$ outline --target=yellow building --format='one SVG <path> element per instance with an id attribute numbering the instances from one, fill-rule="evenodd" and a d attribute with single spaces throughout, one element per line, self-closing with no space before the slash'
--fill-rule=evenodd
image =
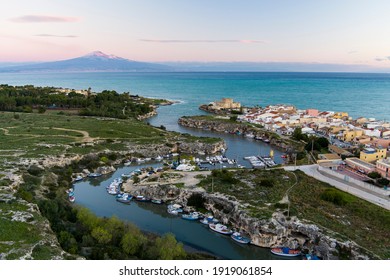
<path id="1" fill-rule="evenodd" d="M 372 148 L 367 148 L 360 152 L 360 159 L 366 162 L 376 162 L 377 160 L 386 158 L 386 149 L 382 148 L 376 148 L 378 149 Z"/>
<path id="2" fill-rule="evenodd" d="M 348 116 L 349 116 L 347 112 L 339 112 L 335 113 L 333 117 L 337 119 L 348 118 Z"/>
<path id="3" fill-rule="evenodd" d="M 343 132 L 342 140 L 347 142 L 351 142 L 357 137 L 359 137 L 363 135 L 363 130 L 347 130 Z"/>

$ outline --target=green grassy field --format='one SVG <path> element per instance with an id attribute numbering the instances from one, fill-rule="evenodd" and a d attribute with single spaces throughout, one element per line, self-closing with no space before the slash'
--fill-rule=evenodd
<path id="1" fill-rule="evenodd" d="M 107 149 L 118 151 L 125 149 L 125 143 L 142 144 L 147 144 L 174 143 L 178 141 L 183 141 L 192 142 L 201 140 L 207 143 L 214 143 L 219 140 L 216 138 L 202 138 L 170 132 L 154 127 L 133 119 L 122 120 L 92 117 L 85 117 L 73 115 L 65 115 L 51 112 L 43 114 L 36 114 L 0 112 L 0 160 L 5 159 L 11 161 L 16 158 L 22 157 L 29 158 L 41 158 L 49 155 L 68 154 L 84 154 L 92 152 L 97 152 Z M 81 146 L 80 143 L 95 142 L 94 146 Z"/>

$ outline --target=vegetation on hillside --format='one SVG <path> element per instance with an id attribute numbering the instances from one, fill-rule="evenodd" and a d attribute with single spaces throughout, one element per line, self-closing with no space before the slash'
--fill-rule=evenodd
<path id="1" fill-rule="evenodd" d="M 53 87 L 35 87 L 31 85 L 21 86 L 0 85 L 0 111 L 25 112 L 29 113 L 36 109 L 39 113 L 43 113 L 46 109 L 67 110 L 76 109 L 79 115 L 90 116 L 110 117 L 123 119 L 128 118 L 134 118 L 149 113 L 153 110 L 153 106 L 166 101 L 164 100 L 156 100 L 144 98 L 137 95 L 130 95 L 128 92 L 120 94 L 112 90 L 105 90 L 95 94 L 88 91 L 86 95 L 77 93 L 74 90 L 68 93 L 62 92 Z"/>

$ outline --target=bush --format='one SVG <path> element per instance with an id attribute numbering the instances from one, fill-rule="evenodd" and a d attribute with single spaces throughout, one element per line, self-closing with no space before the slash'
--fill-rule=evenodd
<path id="1" fill-rule="evenodd" d="M 368 177 L 372 179 L 376 179 L 381 178 L 381 175 L 377 172 L 369 172 L 371 173 L 367 174 Z"/>
<path id="2" fill-rule="evenodd" d="M 384 178 L 381 178 L 377 180 L 377 183 L 383 186 L 385 186 L 389 185 L 390 181 L 388 179 Z"/>
<path id="3" fill-rule="evenodd" d="M 27 170 L 29 174 L 33 175 L 34 176 L 39 176 L 37 177 L 41 176 L 44 171 L 45 170 L 36 165 L 31 165 L 33 166 L 30 166 L 28 170 Z"/>
<path id="4" fill-rule="evenodd" d="M 273 180 L 269 179 L 264 179 L 260 181 L 260 185 L 266 187 L 273 187 L 274 185 L 274 184 Z"/>
<path id="5" fill-rule="evenodd" d="M 45 113 L 46 109 L 45 107 L 40 106 L 38 109 L 38 113 L 41 114 Z"/>
<path id="6" fill-rule="evenodd" d="M 342 206 L 348 203 L 348 201 L 345 194 L 335 189 L 327 189 L 321 194 L 320 198 L 326 201 L 331 202 L 336 205 L 341 206 Z"/>

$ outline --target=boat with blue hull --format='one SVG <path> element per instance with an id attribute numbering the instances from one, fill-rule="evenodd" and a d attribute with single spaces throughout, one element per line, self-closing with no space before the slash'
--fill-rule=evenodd
<path id="1" fill-rule="evenodd" d="M 118 198 L 118 194 L 116 200 L 121 203 L 128 204 L 130 203 L 133 197 L 133 196 L 127 193 L 120 194 Z"/>
<path id="2" fill-rule="evenodd" d="M 276 247 L 271 249 L 271 253 L 272 253 L 279 256 L 288 257 L 296 257 L 301 255 L 301 251 L 296 249 L 292 249 L 287 247 Z"/>
<path id="3" fill-rule="evenodd" d="M 181 215 L 182 219 L 193 221 L 198 220 L 200 218 L 200 214 L 196 212 L 193 212 L 189 214 L 183 214 L 182 217 Z"/>
<path id="4" fill-rule="evenodd" d="M 251 241 L 251 239 L 243 236 L 238 232 L 234 232 L 231 236 L 232 239 L 237 242 L 243 244 L 249 244 Z"/>

